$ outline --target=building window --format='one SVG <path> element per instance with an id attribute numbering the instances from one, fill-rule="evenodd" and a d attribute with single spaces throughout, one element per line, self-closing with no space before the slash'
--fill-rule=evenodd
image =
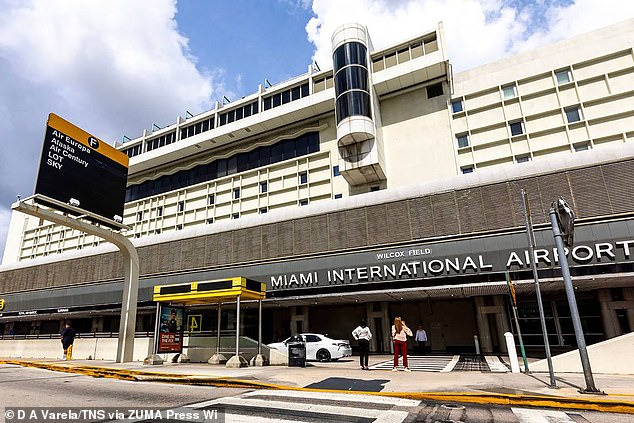
<path id="1" fill-rule="evenodd" d="M 517 97 L 517 90 L 515 85 L 510 85 L 502 88 L 503 94 L 503 99 L 511 99 Z"/>
<path id="2" fill-rule="evenodd" d="M 268 182 L 266 181 L 262 181 L 264 182 L 260 182 L 260 193 L 267 193 L 268 191 Z"/>
<path id="3" fill-rule="evenodd" d="M 161 217 L 163 214 L 163 206 L 159 206 L 158 208 L 157 206 L 157 217 Z"/>
<path id="4" fill-rule="evenodd" d="M 342 198 L 342 194 L 340 193 L 334 195 L 334 199 L 340 199 Z"/>
<path id="5" fill-rule="evenodd" d="M 509 123 L 510 133 L 511 131 L 511 136 L 515 136 L 520 135 L 524 133 L 523 125 L 522 121 L 519 121 L 515 122 Z"/>
<path id="6" fill-rule="evenodd" d="M 456 135 L 457 145 L 458 143 L 458 148 L 464 148 L 469 146 L 469 139 L 468 134 L 464 133 L 465 134 L 460 134 Z"/>
<path id="7" fill-rule="evenodd" d="M 213 218 L 208 218 L 206 221 L 207 224 L 213 224 L 214 220 Z"/>
<path id="8" fill-rule="evenodd" d="M 140 211 L 138 212 L 137 213 L 137 222 L 139 222 L 143 220 L 143 213 L 144 212 Z"/>
<path id="9" fill-rule="evenodd" d="M 239 219 L 240 215 L 239 213 L 233 213 L 232 215 L 232 219 Z"/>
<path id="10" fill-rule="evenodd" d="M 264 214 L 268 212 L 268 208 L 267 207 L 263 207 L 259 209 L 259 213 L 261 214 Z"/>
<path id="11" fill-rule="evenodd" d="M 369 188 L 369 192 L 376 192 L 380 190 L 380 186 L 372 186 Z"/>
<path id="12" fill-rule="evenodd" d="M 179 212 L 183 212 L 185 208 L 185 204 L 184 201 L 179 201 L 177 205 L 177 211 Z"/>
<path id="13" fill-rule="evenodd" d="M 299 206 L 304 206 L 308 205 L 308 199 L 300 199 L 299 202 Z"/>
<path id="14" fill-rule="evenodd" d="M 233 199 L 239 199 L 240 197 L 240 188 L 234 188 L 233 193 Z"/>
<path id="15" fill-rule="evenodd" d="M 474 168 L 473 165 L 468 165 L 470 166 L 465 166 L 461 167 L 461 170 L 462 174 L 467 174 L 472 173 L 474 172 Z"/>
<path id="16" fill-rule="evenodd" d="M 183 225 L 181 224 L 177 224 L 176 226 L 176 230 L 181 230 L 183 229 Z"/>
<path id="17" fill-rule="evenodd" d="M 517 155 L 516 158 L 516 162 L 519 163 L 524 163 L 530 161 L 531 159 L 529 154 L 524 154 L 522 155 Z"/>
<path id="18" fill-rule="evenodd" d="M 215 203 L 215 194 L 209 194 L 208 197 L 208 205 L 214 205 Z"/>
<path id="19" fill-rule="evenodd" d="M 306 172 L 301 172 L 299 175 L 299 184 L 302 185 L 307 184 L 308 180 L 308 173 Z"/>
<path id="20" fill-rule="evenodd" d="M 580 121 L 582 118 L 581 111 L 579 107 L 578 106 L 575 106 L 564 109 L 566 117 L 568 123 L 572 123 Z"/>
<path id="21" fill-rule="evenodd" d="M 337 165 L 333 167 L 333 176 L 335 176 L 333 177 L 340 176 L 340 169 L 338 165 Z"/>
<path id="22" fill-rule="evenodd" d="M 561 85 L 572 81 L 572 76 L 570 70 L 571 69 L 565 69 L 563 70 L 557 71 L 555 72 L 555 76 L 557 83 L 557 85 Z"/>
<path id="23" fill-rule="evenodd" d="M 427 89 L 427 96 L 429 99 L 443 95 L 443 88 L 442 83 L 439 83 L 428 86 L 426 89 Z"/>
<path id="24" fill-rule="evenodd" d="M 588 142 L 581 142 L 573 145 L 575 152 L 585 151 L 590 149 L 590 143 Z"/>
<path id="25" fill-rule="evenodd" d="M 454 113 L 458 113 L 464 111 L 464 104 L 462 99 L 457 99 L 459 100 L 453 100 L 451 104 L 453 114 Z"/>
<path id="26" fill-rule="evenodd" d="M 161 229 L 160 228 L 156 228 L 158 229 L 155 229 L 155 234 L 157 234 L 157 235 L 161 233 Z"/>

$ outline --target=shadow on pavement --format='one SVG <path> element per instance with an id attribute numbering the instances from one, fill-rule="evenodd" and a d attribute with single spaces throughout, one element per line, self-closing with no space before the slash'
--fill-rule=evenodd
<path id="1" fill-rule="evenodd" d="M 391 380 L 385 379 L 363 380 L 347 378 L 332 377 L 306 386 L 306 388 L 321 389 L 343 390 L 350 391 L 381 392 L 383 389 L 385 384 Z"/>

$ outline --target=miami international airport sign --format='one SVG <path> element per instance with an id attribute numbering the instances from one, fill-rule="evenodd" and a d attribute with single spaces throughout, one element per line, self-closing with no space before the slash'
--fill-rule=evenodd
<path id="1" fill-rule="evenodd" d="M 51 112 L 48 119 L 35 189 L 35 194 L 40 194 L 66 204 L 70 204 L 110 220 L 120 220 L 114 216 L 123 216 L 128 167 L 128 156 L 69 122 Z"/>

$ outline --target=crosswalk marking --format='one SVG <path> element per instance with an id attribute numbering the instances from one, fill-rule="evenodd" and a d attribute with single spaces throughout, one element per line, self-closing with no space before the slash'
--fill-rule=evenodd
<path id="1" fill-rule="evenodd" d="M 520 423 L 574 423 L 575 421 L 569 416 L 565 412 L 553 410 L 523 409 L 524 408 L 510 408 L 515 415 Z"/>
<path id="2" fill-rule="evenodd" d="M 460 356 L 458 355 L 435 355 L 431 356 L 408 356 L 408 367 L 413 371 L 443 372 L 447 372 L 451 371 L 458 361 Z M 390 360 L 372 365 L 369 369 L 376 370 L 391 370 L 393 367 L 393 360 Z M 402 357 L 399 357 L 397 369 L 403 370 Z"/>
<path id="3" fill-rule="evenodd" d="M 408 407 L 417 407 L 422 401 L 409 399 L 383 396 L 373 396 L 354 394 L 327 392 L 310 392 L 311 399 L 338 400 L 343 400 L 353 402 L 381 404 L 387 404 L 395 406 Z M 251 397 L 264 396 L 268 397 L 275 396 L 295 398 L 306 398 L 306 391 L 269 390 L 257 390 L 243 394 L 242 397 Z"/>
<path id="4" fill-rule="evenodd" d="M 351 394 L 343 394 L 323 392 L 272 390 L 257 390 L 234 397 L 225 397 L 188 405 L 189 409 L 211 409 L 216 408 L 225 410 L 225 422 L 251 422 L 258 413 L 263 414 L 257 417 L 257 422 L 296 422 L 309 420 L 313 421 L 369 421 L 379 423 L 402 423 L 407 417 L 409 412 L 400 410 L 392 410 L 394 406 L 407 407 L 417 407 L 421 401 L 397 398 Z"/>
<path id="5" fill-rule="evenodd" d="M 509 372 L 508 368 L 504 363 L 500 361 L 499 357 L 495 356 L 485 356 L 486 361 L 492 373 L 493 372 Z"/>

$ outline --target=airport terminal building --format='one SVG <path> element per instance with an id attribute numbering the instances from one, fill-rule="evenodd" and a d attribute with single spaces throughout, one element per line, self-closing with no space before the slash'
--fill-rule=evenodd
<path id="1" fill-rule="evenodd" d="M 124 221 L 141 260 L 137 330 L 152 331 L 156 305 L 152 301 L 153 286 L 243 276 L 268 284 L 264 307 L 264 342 L 274 342 L 294 333 L 310 331 L 346 339 L 361 319 L 366 319 L 373 333 L 372 352 L 389 352 L 391 322 L 398 314 L 414 329 L 419 323 L 426 329 L 433 351 L 473 352 L 476 335 L 483 353 L 505 351 L 503 332 L 514 331 L 504 272 L 516 283 L 520 324 L 528 350 L 543 355 L 543 344 L 520 190 L 526 190 L 535 228 L 537 262 L 550 345 L 555 352 L 575 348 L 574 334 L 548 215 L 550 204 L 562 195 L 577 214 L 574 245 L 568 256 L 587 342 L 591 344 L 629 332 L 634 328 L 634 139 L 634 19 L 454 75 L 441 24 L 437 28 L 379 51 L 373 48 L 367 28 L 354 24 L 341 27 L 332 35 L 333 69 L 322 70 L 312 65 L 305 74 L 273 86 L 260 86 L 256 93 L 194 116 L 178 117 L 174 123 L 116 147 L 130 157 Z M 58 333 L 62 321 L 71 318 L 79 332 L 117 332 L 124 266 L 117 248 L 93 236 L 14 212 L 0 274 L 0 334 L 7 336 Z M 257 337 L 257 308 L 248 306 L 239 323 L 248 336 Z M 213 331 L 216 326 L 214 307 L 199 306 L 190 311 L 202 316 L 203 329 Z M 231 331 L 232 319 L 221 319 Z"/>

